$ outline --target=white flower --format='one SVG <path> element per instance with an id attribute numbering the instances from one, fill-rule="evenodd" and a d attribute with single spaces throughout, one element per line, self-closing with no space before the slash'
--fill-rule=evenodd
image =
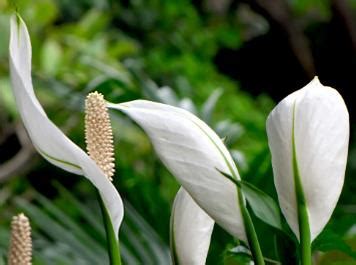
<path id="1" fill-rule="evenodd" d="M 175 198 L 172 211 L 171 220 L 170 236 L 171 236 L 171 251 L 174 264 L 195 265 L 205 265 L 207 257 L 212 233 L 214 225 L 214 221 L 198 206 L 187 192 L 181 187 Z"/>
<path id="2" fill-rule="evenodd" d="M 83 150 L 76 145 L 59 130 L 48 118 L 35 95 L 32 84 L 31 71 L 31 47 L 30 38 L 25 24 L 19 16 L 14 16 L 11 18 L 10 49 L 10 66 L 12 87 L 16 102 L 18 108 L 23 122 L 30 137 L 35 147 L 41 155 L 53 164 L 70 172 L 84 176 L 89 179 L 98 190 L 108 211 L 116 235 L 118 238 L 118 231 L 123 218 L 123 204 L 119 194 L 114 186 L 97 165 Z"/>
<path id="3" fill-rule="evenodd" d="M 342 189 L 347 159 L 349 136 L 349 115 L 343 99 L 336 90 L 322 85 L 316 77 L 308 85 L 283 99 L 270 114 L 267 121 L 267 129 L 269 144 L 271 151 L 275 185 L 277 190 L 279 202 L 286 220 L 297 237 L 300 239 L 297 203 L 298 197 L 295 183 L 299 180 L 307 211 L 310 230 L 311 241 L 320 233 L 328 221 L 336 205 Z"/>
<path id="4" fill-rule="evenodd" d="M 202 121 L 192 114 L 182 109 L 164 104 L 142 100 L 136 100 L 119 104 L 109 104 L 108 107 L 122 111 L 127 114 L 141 126 L 147 133 L 160 159 L 200 207 L 217 223 L 234 236 L 247 243 L 247 239 L 241 212 L 237 189 L 235 185 L 228 179 L 222 175 L 219 171 L 227 173 L 237 179 L 240 178 L 238 172 L 231 156 L 219 137 L 215 132 Z"/>

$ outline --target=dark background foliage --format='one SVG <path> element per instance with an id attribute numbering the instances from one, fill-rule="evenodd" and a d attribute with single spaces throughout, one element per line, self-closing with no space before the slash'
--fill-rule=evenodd
<path id="1" fill-rule="evenodd" d="M 237 164 L 242 177 L 276 198 L 265 128 L 266 117 L 276 103 L 291 92 L 302 87 L 317 74 L 323 84 L 336 88 L 343 96 L 350 112 L 351 132 L 349 159 L 343 192 L 332 218 L 326 228 L 313 244 L 315 264 L 355 264 L 356 230 L 356 187 L 355 98 L 352 93 L 356 86 L 356 27 L 355 22 L 356 2 L 351 0 L 254 0 L 236 1 L 232 0 L 178 1 L 138 0 L 130 1 L 80 0 L 76 1 L 62 0 L 10 1 L 0 0 L 0 256 L 6 256 L 11 216 L 22 210 L 30 217 L 33 228 L 34 264 L 106 264 L 108 259 L 105 250 L 105 239 L 93 188 L 84 178 L 69 174 L 49 164 L 36 154 L 22 126 L 14 104 L 9 82 L 8 53 L 9 18 L 16 7 L 28 25 L 33 48 L 33 79 L 37 95 L 49 116 L 74 142 L 84 148 L 83 105 L 86 94 L 94 89 L 104 93 L 108 100 L 116 102 L 144 98 L 186 108 L 202 118 L 224 138 Z M 179 185 L 155 156 L 148 139 L 138 127 L 125 117 L 116 113 L 111 113 L 115 136 L 117 174 L 113 182 L 125 201 L 125 219 L 120 234 L 125 264 L 169 264 L 169 225 L 170 207 Z M 236 241 L 216 225 L 207 264 L 247 264 L 250 258 Z M 292 264 L 296 255 L 293 240 L 286 238 L 255 218 L 257 229 L 265 255 L 284 264 Z"/>

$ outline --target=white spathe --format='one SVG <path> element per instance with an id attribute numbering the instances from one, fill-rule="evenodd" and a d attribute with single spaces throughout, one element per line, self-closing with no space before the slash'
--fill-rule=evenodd
<path id="1" fill-rule="evenodd" d="M 270 114 L 267 120 L 267 130 L 269 145 L 272 155 L 272 162 L 274 174 L 274 180 L 278 195 L 279 202 L 286 220 L 295 234 L 299 239 L 299 231 L 292 159 L 293 159 L 293 144 L 292 133 L 294 127 L 294 136 L 297 164 L 308 211 L 311 236 L 312 241 L 320 233 L 330 218 L 340 195 L 343 185 L 347 159 L 349 136 L 349 115 L 343 99 L 335 89 L 322 85 L 316 77 L 305 87 L 289 95 L 276 106 Z"/>
<path id="2" fill-rule="evenodd" d="M 123 218 L 123 204 L 120 196 L 116 189 L 92 159 L 80 148 L 76 145 L 59 130 L 48 118 L 35 95 L 32 84 L 31 71 L 31 47 L 30 38 L 25 24 L 19 16 L 14 15 L 11 19 L 10 45 L 9 49 L 10 55 L 10 67 L 12 87 L 18 109 L 25 127 L 35 147 L 42 156 L 55 165 L 73 173 L 83 175 L 89 179 L 99 191 L 111 218 L 112 224 L 117 237 L 119 228 Z"/>
<path id="3" fill-rule="evenodd" d="M 239 205 L 236 186 L 229 180 L 221 174 L 218 170 L 239 178 L 238 172 L 231 156 L 221 140 L 211 128 L 198 118 L 189 112 L 182 109 L 164 104 L 143 100 L 136 100 L 119 104 L 108 104 L 109 108 L 117 109 L 125 113 L 140 125 L 148 135 L 159 157 L 168 169 L 201 208 L 221 226 L 232 235 L 246 242 L 247 240 Z"/>
<path id="4" fill-rule="evenodd" d="M 206 264 L 206 260 L 208 253 L 214 224 L 214 220 L 201 209 L 184 189 L 185 188 L 180 188 L 176 195 L 173 205 L 171 220 L 171 241 L 172 255 L 174 255 L 177 260 L 178 264 L 191 265 L 202 265 Z"/>

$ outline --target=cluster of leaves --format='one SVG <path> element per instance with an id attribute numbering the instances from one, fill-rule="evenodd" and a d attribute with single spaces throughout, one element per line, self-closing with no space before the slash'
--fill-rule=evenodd
<path id="1" fill-rule="evenodd" d="M 240 36 L 241 25 L 232 18 L 204 15 L 189 1 L 130 1 L 118 4 L 113 1 L 69 1 L 39 0 L 35 4 L 24 0 L 20 0 L 15 3 L 31 30 L 33 50 L 33 72 L 36 91 L 47 113 L 56 124 L 68 131 L 71 138 L 84 147 L 82 108 L 86 94 L 93 90 L 101 91 L 112 103 L 139 98 L 144 98 L 182 107 L 198 115 L 213 127 L 225 141 L 238 165 L 242 177 L 276 198 L 272 178 L 272 171 L 265 130 L 265 120 L 274 103 L 266 94 L 255 98 L 238 89 L 238 85 L 216 71 L 212 58 L 220 46 L 237 47 L 243 42 Z M 6 255 L 10 215 L 20 210 L 28 214 L 34 226 L 35 264 L 45 264 L 49 260 L 56 264 L 94 264 L 102 263 L 106 259 L 104 236 L 97 207 L 94 203 L 95 193 L 86 182 L 54 168 L 43 161 L 34 160 L 29 170 L 7 183 L 0 191 L 0 255 Z M 168 241 L 170 206 L 179 185 L 153 155 L 153 149 L 140 129 L 126 118 L 118 115 L 112 116 L 116 147 L 117 171 L 114 181 L 126 201 L 125 218 L 121 232 L 123 259 L 128 264 L 168 264 Z M 0 110 L 4 109 L 5 118 L 15 123 L 18 117 L 10 91 L 7 57 L 9 17 L 13 9 L 6 1 L 0 0 L 0 8 L 5 8 L 0 17 L 0 56 Z M 351 249 L 335 234 L 348 235 L 354 245 L 355 235 L 350 228 L 354 223 L 351 209 L 339 206 L 328 228 L 315 243 L 315 250 L 328 251 L 336 248 L 353 256 Z M 248 252 L 217 226 L 214 232 L 208 260 L 208 264 L 219 264 L 223 259 L 225 264 L 244 264 L 250 261 Z M 271 228 L 256 219 L 257 228 L 263 237 L 261 241 L 266 256 L 284 261 L 276 250 L 284 249 L 294 251 L 293 241 L 288 239 L 282 234 L 277 238 L 273 238 Z M 289 262 L 295 253 L 289 252 Z M 65 183 L 66 188 L 53 182 Z M 85 204 L 78 200 L 85 197 Z"/>

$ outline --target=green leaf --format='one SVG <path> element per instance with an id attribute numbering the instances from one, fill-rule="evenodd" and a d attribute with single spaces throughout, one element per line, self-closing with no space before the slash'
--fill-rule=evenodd
<path id="1" fill-rule="evenodd" d="M 255 215 L 264 222 L 282 231 L 283 231 L 280 211 L 278 206 L 276 202 L 267 194 L 250 183 L 245 181 L 237 180 L 228 174 L 224 172 L 218 170 L 221 174 L 233 182 L 237 186 L 241 188 L 242 192 Z"/>
<path id="2" fill-rule="evenodd" d="M 100 256 L 105 256 L 105 252 L 103 247 L 92 238 L 89 234 L 85 232 L 82 225 L 79 225 L 55 204 L 53 203 L 45 197 L 35 191 L 36 199 L 40 205 L 42 209 L 46 210 L 49 214 L 53 216 L 55 220 L 58 220 L 58 223 L 63 224 L 63 226 L 67 228 L 72 234 L 76 236 L 76 238 L 82 242 L 85 242 L 86 247 L 97 254 L 100 254 Z"/>
<path id="3" fill-rule="evenodd" d="M 263 221 L 272 226 L 282 231 L 282 227 L 280 211 L 275 201 L 267 194 L 253 185 L 245 181 L 241 181 L 241 189 L 255 215 Z"/>
<path id="4" fill-rule="evenodd" d="M 122 259 L 125 264 L 140 264 L 145 261 L 153 261 L 149 264 L 168 264 L 170 259 L 168 246 L 161 240 L 159 236 L 150 225 L 134 208 L 128 201 L 125 201 L 125 220 L 120 229 L 120 248 Z M 65 198 L 65 202 L 71 205 L 73 205 L 88 223 L 91 227 L 92 232 L 95 231 L 95 239 L 101 242 L 105 242 L 105 230 L 99 217 L 94 213 L 81 201 L 80 201 L 63 186 L 59 182 L 54 182 L 54 186 L 59 190 L 61 197 Z"/>
<path id="5" fill-rule="evenodd" d="M 54 39 L 47 39 L 43 44 L 41 54 L 41 70 L 46 74 L 52 76 L 56 74 L 60 67 L 61 59 L 63 55 L 63 53 L 61 47 L 58 42 Z"/>
<path id="6" fill-rule="evenodd" d="M 5 257 L 0 257 L 0 265 L 5 265 L 6 264 L 5 261 Z"/>
<path id="7" fill-rule="evenodd" d="M 169 250 L 168 246 L 164 243 L 154 229 L 150 225 L 135 209 L 128 201 L 124 201 L 125 207 L 125 221 L 123 225 L 121 234 L 126 236 L 132 245 L 135 245 L 132 243 L 134 238 L 138 241 L 139 245 L 135 249 L 141 248 L 147 250 L 145 251 L 150 253 L 150 259 L 153 264 L 168 264 L 170 260 Z M 128 229 L 132 230 L 131 234 L 127 233 Z M 141 255 L 141 262 L 145 261 Z M 132 237 L 129 235 L 132 234 Z M 125 263 L 129 264 L 128 262 Z"/>
<path id="8" fill-rule="evenodd" d="M 314 240 L 312 245 L 313 250 L 317 250 L 325 252 L 333 250 L 337 250 L 342 252 L 356 259 L 356 251 L 353 251 L 351 247 L 337 234 L 333 231 L 331 229 L 325 228 L 319 236 Z"/>
<path id="9" fill-rule="evenodd" d="M 216 89 L 209 97 L 204 103 L 204 104 L 202 107 L 201 115 L 203 120 L 207 123 L 209 124 L 211 121 L 211 117 L 217 103 L 223 92 L 222 89 Z"/>
<path id="10" fill-rule="evenodd" d="M 60 194 L 60 195 L 68 204 L 73 206 L 78 212 L 92 227 L 92 229 L 96 231 L 100 237 L 101 240 L 101 236 L 104 240 L 105 238 L 105 230 L 102 225 L 100 218 L 97 217 L 83 202 L 79 200 L 69 191 L 61 184 L 57 181 L 54 181 L 53 184 Z"/>
<path id="11" fill-rule="evenodd" d="M 227 253 L 232 256 L 239 257 L 239 256 L 250 257 L 251 259 L 251 252 L 249 249 L 242 245 L 238 245 L 228 250 Z M 267 264 L 274 265 L 276 264 L 279 265 L 281 264 L 281 262 L 268 258 L 264 257 L 264 259 Z"/>

